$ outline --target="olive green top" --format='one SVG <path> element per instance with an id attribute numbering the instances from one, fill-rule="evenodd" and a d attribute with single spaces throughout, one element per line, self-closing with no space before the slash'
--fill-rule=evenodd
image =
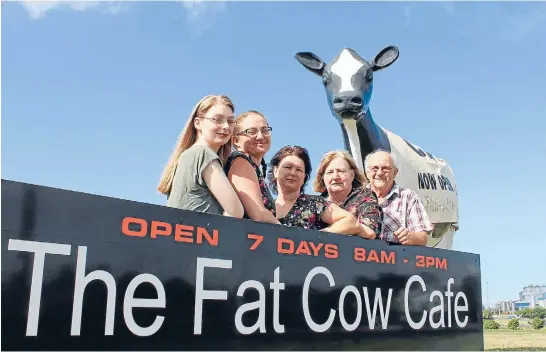
<path id="1" fill-rule="evenodd" d="M 200 212 L 222 215 L 223 209 L 218 201 L 208 188 L 202 176 L 203 170 L 216 159 L 221 163 L 219 156 L 210 147 L 195 144 L 183 152 L 180 157 L 178 162 L 173 181 L 171 192 L 168 197 L 167 206 L 172 207 Z"/>

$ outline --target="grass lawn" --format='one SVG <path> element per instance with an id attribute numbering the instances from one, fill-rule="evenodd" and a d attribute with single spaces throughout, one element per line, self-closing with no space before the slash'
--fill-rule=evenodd
<path id="1" fill-rule="evenodd" d="M 484 330 L 484 338 L 485 350 L 495 350 L 499 351 L 503 350 L 508 351 L 520 350 L 535 351 L 546 351 L 546 329 L 537 330 L 526 329 L 516 330 L 501 329 L 497 330 Z"/>

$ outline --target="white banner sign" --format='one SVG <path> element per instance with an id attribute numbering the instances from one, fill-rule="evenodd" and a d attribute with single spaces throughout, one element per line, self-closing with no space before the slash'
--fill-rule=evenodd
<path id="1" fill-rule="evenodd" d="M 390 142 L 391 148 L 391 153 L 395 155 L 399 170 L 396 181 L 399 185 L 412 189 L 418 194 L 426 209 L 432 223 L 454 223 L 458 225 L 458 195 L 453 173 L 449 165 L 443 160 L 437 158 L 393 133 L 383 128 Z"/>

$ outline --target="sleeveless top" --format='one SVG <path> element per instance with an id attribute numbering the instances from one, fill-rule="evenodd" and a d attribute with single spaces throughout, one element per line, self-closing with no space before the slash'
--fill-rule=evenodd
<path id="1" fill-rule="evenodd" d="M 266 183 L 265 179 L 265 175 L 263 175 L 258 165 L 246 154 L 240 151 L 235 151 L 231 153 L 226 162 L 225 168 L 224 169 L 227 176 L 228 174 L 232 163 L 237 157 L 241 157 L 248 161 L 254 169 L 256 173 L 264 207 L 268 210 L 271 211 L 274 216 L 276 215 L 276 211 L 275 202 Z M 245 210 L 243 217 L 247 219 L 251 219 L 250 218 Z"/>

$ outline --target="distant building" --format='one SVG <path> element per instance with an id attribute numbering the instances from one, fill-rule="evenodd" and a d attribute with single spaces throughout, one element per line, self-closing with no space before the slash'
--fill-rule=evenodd
<path id="1" fill-rule="evenodd" d="M 513 313 L 515 312 L 517 308 L 516 307 L 515 301 L 501 301 L 497 303 L 496 309 L 504 313 Z"/>
<path id="2" fill-rule="evenodd" d="M 543 307 L 541 308 L 546 308 L 546 295 L 545 293 L 542 297 L 538 297 L 536 301 L 536 306 Z"/>
<path id="3" fill-rule="evenodd" d="M 539 298 L 543 298 L 546 293 L 546 285 L 529 285 L 525 287 L 524 287 L 522 291 L 519 293 L 519 301 L 531 303 Z"/>
<path id="4" fill-rule="evenodd" d="M 523 287 L 523 290 L 519 292 L 519 300 L 515 301 L 501 301 L 497 303 L 496 307 L 495 307 L 497 311 L 507 314 L 512 314 L 521 309 L 528 308 L 533 309 L 536 307 L 541 307 L 546 308 L 546 285 L 530 285 Z"/>

